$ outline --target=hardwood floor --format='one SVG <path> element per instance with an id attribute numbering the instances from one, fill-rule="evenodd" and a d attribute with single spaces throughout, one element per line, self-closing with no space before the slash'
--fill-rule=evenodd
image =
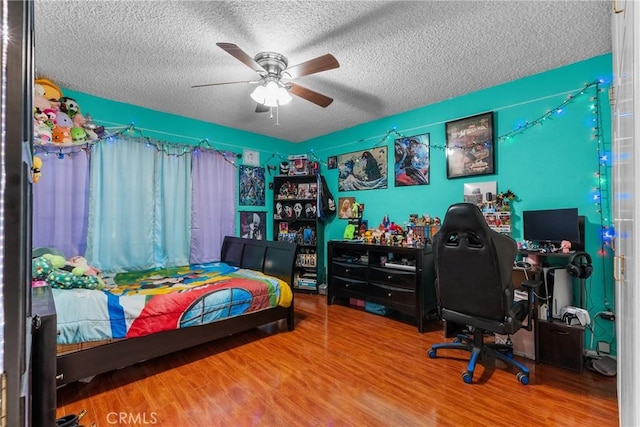
<path id="1" fill-rule="evenodd" d="M 444 341 L 441 323 L 434 321 L 427 333 L 419 334 L 415 326 L 340 305 L 327 306 L 325 296 L 296 294 L 296 330 L 288 333 L 285 326 L 274 324 L 99 376 L 88 383 L 74 383 L 58 390 L 58 416 L 88 410 L 82 425 L 171 426 L 427 426 L 618 426 L 616 380 L 586 370 L 581 374 L 528 361 L 531 371 L 530 384 L 524 387 L 515 379 L 515 372 L 498 362 L 496 369 L 477 367 L 473 384 L 465 384 L 461 377 L 468 359 L 466 353 L 442 350 L 434 360 L 425 355 L 431 344 Z"/>

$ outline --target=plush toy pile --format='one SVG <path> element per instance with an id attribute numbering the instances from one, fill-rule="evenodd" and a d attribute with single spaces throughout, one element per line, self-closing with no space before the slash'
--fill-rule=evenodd
<path id="1" fill-rule="evenodd" d="M 63 256 L 47 253 L 32 259 L 32 277 L 34 281 L 46 281 L 52 288 L 69 289 L 75 288 L 94 289 L 103 289 L 105 286 L 104 282 L 100 276 L 100 271 L 89 265 L 86 259 L 80 256 L 72 257 L 67 261 Z"/>
<path id="2" fill-rule="evenodd" d="M 78 104 L 73 98 L 63 96 L 62 92 L 57 85 L 47 79 L 39 79 L 35 81 L 34 106 L 34 135 L 35 143 L 40 145 L 53 144 L 65 146 L 78 145 L 97 140 L 105 134 L 104 127 L 96 126 L 89 117 L 84 117 Z"/>

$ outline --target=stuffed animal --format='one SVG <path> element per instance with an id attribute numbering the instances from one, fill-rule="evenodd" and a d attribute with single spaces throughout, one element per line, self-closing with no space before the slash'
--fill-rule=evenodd
<path id="1" fill-rule="evenodd" d="M 64 257 L 60 255 L 56 255 L 49 253 L 42 255 L 42 258 L 44 258 L 48 260 L 51 264 L 53 269 L 59 269 L 65 266 L 66 265 L 66 261 Z"/>
<path id="2" fill-rule="evenodd" d="M 53 269 L 51 261 L 45 257 L 41 256 L 42 257 L 37 257 L 32 259 L 32 276 L 33 280 L 44 280 L 49 274 Z"/>
<path id="3" fill-rule="evenodd" d="M 80 109 L 78 103 L 73 99 L 69 97 L 62 97 L 59 99 L 60 105 L 60 110 L 68 115 L 72 120 L 76 114 L 80 113 Z"/>
<path id="4" fill-rule="evenodd" d="M 52 142 L 56 144 L 72 144 L 72 139 L 70 129 L 66 127 L 56 126 L 52 132 Z"/>
<path id="5" fill-rule="evenodd" d="M 41 86 L 44 90 L 44 97 L 49 100 L 55 102 L 62 97 L 62 92 L 58 86 L 50 80 L 43 78 L 35 80 L 35 84 Z"/>
<path id="6" fill-rule="evenodd" d="M 32 162 L 32 179 L 33 183 L 37 183 L 39 180 L 41 176 L 42 163 L 42 159 L 36 156 L 34 156 Z"/>
<path id="7" fill-rule="evenodd" d="M 562 240 L 564 241 L 561 241 L 561 249 L 563 253 L 569 253 L 571 248 L 571 242 L 566 240 Z"/>
<path id="8" fill-rule="evenodd" d="M 35 84 L 34 91 L 33 106 L 38 109 L 42 111 L 46 109 L 52 108 L 55 104 L 45 97 L 45 90 L 43 86 L 39 84 Z"/>
<path id="9" fill-rule="evenodd" d="M 46 144 L 51 142 L 52 136 L 51 128 L 47 124 L 48 120 L 48 116 L 43 112 L 36 108 L 34 114 L 34 138 L 41 144 Z"/>
<path id="10" fill-rule="evenodd" d="M 100 274 L 100 270 L 90 265 L 84 257 L 80 256 L 75 256 L 70 258 L 69 258 L 68 262 L 75 267 L 79 267 L 84 269 L 84 274 L 96 276 Z"/>
<path id="11" fill-rule="evenodd" d="M 81 144 L 87 141 L 87 134 L 85 130 L 81 127 L 73 127 L 70 132 L 73 144 Z"/>
<path id="12" fill-rule="evenodd" d="M 67 127 L 65 128 L 70 128 L 74 126 L 74 124 L 69 115 L 59 110 L 56 114 L 55 121 L 58 126 Z"/>

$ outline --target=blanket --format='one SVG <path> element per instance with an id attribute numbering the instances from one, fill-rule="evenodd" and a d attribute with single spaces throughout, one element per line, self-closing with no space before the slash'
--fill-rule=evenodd
<path id="1" fill-rule="evenodd" d="M 288 285 L 281 280 L 255 271 L 237 268 L 220 262 L 138 272 L 120 273 L 112 278 L 104 278 L 113 286 L 103 289 L 52 289 L 57 315 L 58 333 L 58 344 L 68 344 L 109 339 L 132 338 L 167 330 L 204 324 L 231 317 L 279 306 L 288 307 L 292 300 L 292 292 Z"/>

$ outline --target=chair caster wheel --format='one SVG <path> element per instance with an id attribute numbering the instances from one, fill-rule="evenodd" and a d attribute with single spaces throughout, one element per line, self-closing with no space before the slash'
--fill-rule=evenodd
<path id="1" fill-rule="evenodd" d="M 462 375 L 463 381 L 468 384 L 470 384 L 472 381 L 472 373 L 466 371 L 462 373 Z"/>
<path id="2" fill-rule="evenodd" d="M 457 337 L 453 339 L 453 343 L 460 343 L 463 341 L 458 337 Z"/>
<path id="3" fill-rule="evenodd" d="M 429 357 L 433 359 L 434 358 L 436 358 L 436 350 L 434 349 L 429 349 L 427 353 Z"/>
<path id="4" fill-rule="evenodd" d="M 521 384 L 525 385 L 529 384 L 529 376 L 523 372 L 518 372 L 516 376 L 517 379 Z"/>

